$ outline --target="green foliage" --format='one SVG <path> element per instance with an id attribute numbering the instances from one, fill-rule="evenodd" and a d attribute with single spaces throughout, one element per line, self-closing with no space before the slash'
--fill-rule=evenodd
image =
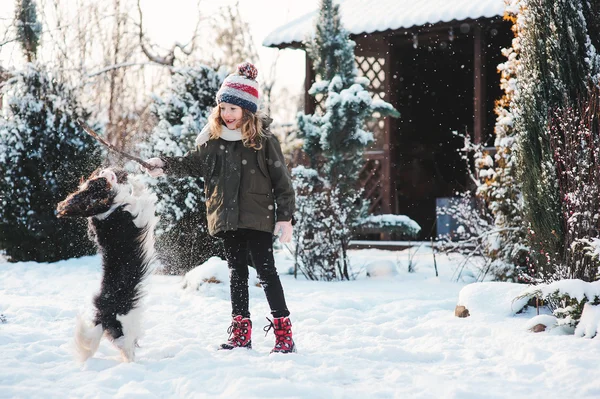
<path id="1" fill-rule="evenodd" d="M 307 44 L 307 53 L 312 58 L 319 81 L 314 84 L 309 93 L 314 96 L 324 94 L 326 112 L 322 115 L 298 115 L 299 136 L 304 140 L 303 150 L 309 157 L 311 163 L 310 168 L 295 169 L 294 176 L 297 193 L 296 233 L 297 249 L 296 264 L 310 279 L 348 279 L 350 275 L 347 248 L 355 228 L 366 215 L 368 204 L 361 200 L 362 193 L 359 186 L 358 175 L 364 163 L 363 152 L 373 140 L 373 134 L 364 130 L 365 122 L 377 111 L 383 116 L 398 115 L 397 111 L 387 103 L 373 101 L 367 89 L 370 80 L 357 77 L 354 51 L 355 43 L 349 40 L 348 32 L 342 28 L 339 15 L 339 7 L 330 0 L 322 0 L 314 39 Z"/>
<path id="2" fill-rule="evenodd" d="M 507 8 L 504 18 L 512 22 L 516 38 L 512 42 L 512 46 L 502 50 L 502 54 L 506 57 L 506 61 L 497 67 L 500 73 L 500 87 L 503 92 L 502 97 L 496 101 L 495 112 L 497 116 L 494 130 L 495 138 L 494 144 L 496 152 L 493 156 L 484 147 L 475 151 L 475 167 L 478 184 L 476 194 L 485 204 L 492 217 L 489 228 L 490 237 L 484 243 L 483 248 L 484 258 L 491 260 L 491 271 L 495 280 L 506 281 L 517 281 L 520 273 L 525 270 L 529 256 L 529 244 L 527 240 L 527 229 L 523 219 L 522 202 L 522 184 L 517 175 L 517 163 L 518 155 L 517 134 L 514 124 L 515 116 L 513 103 L 516 92 L 514 87 L 518 81 L 517 71 L 520 56 L 519 31 L 517 20 L 518 9 Z"/>
<path id="3" fill-rule="evenodd" d="M 415 238 L 421 230 L 421 227 L 411 219 L 403 215 L 370 215 L 358 221 L 357 225 L 354 227 L 362 232 L 367 233 L 371 230 L 375 232 L 382 232 L 395 233 L 403 236 Z"/>
<path id="4" fill-rule="evenodd" d="M 600 296 L 591 294 L 589 298 L 586 293 L 579 299 L 560 289 L 557 289 L 548 293 L 542 288 L 530 291 L 522 297 L 538 298 L 541 304 L 547 304 L 558 320 L 558 325 L 565 325 L 573 328 L 577 327 L 582 315 L 585 304 L 600 305 Z"/>
<path id="5" fill-rule="evenodd" d="M 307 47 L 307 54 L 311 58 L 316 73 L 325 81 L 330 81 L 337 75 L 342 81 L 342 86 L 347 87 L 354 82 L 356 74 L 356 69 L 354 57 L 354 51 L 355 43 L 348 38 L 348 34 L 342 26 L 339 14 L 339 4 L 334 5 L 332 0 L 321 0 L 319 10 L 319 15 L 316 27 L 316 34 L 314 40 Z"/>
<path id="6" fill-rule="evenodd" d="M 36 58 L 37 52 L 40 42 L 42 28 L 41 24 L 38 20 L 37 13 L 36 4 L 34 0 L 17 0 L 16 5 L 15 22 L 17 33 L 17 40 L 20 44 L 28 62 L 32 62 Z"/>
<path id="7" fill-rule="evenodd" d="M 0 120 L 0 236 L 0 249 L 4 250 L 10 261 L 26 261 L 49 262 L 92 254 L 96 250 L 86 235 L 86 220 L 56 219 L 54 207 L 76 188 L 80 178 L 89 175 L 100 163 L 100 151 L 95 141 L 80 130 L 72 118 L 81 117 L 85 119 L 88 115 L 78 104 L 74 94 L 68 87 L 54 79 L 48 71 L 38 65 L 28 64 L 24 70 L 16 72 L 2 91 L 8 103 L 8 114 Z"/>
<path id="8" fill-rule="evenodd" d="M 548 114 L 556 107 L 575 105 L 582 94 L 587 92 L 587 84 L 591 78 L 591 64 L 585 22 L 582 17 L 582 0 L 524 0 L 521 12 L 517 19 L 521 52 L 517 71 L 518 85 L 518 94 L 513 101 L 512 110 L 515 115 L 514 125 L 519 137 L 519 177 L 523 184 L 524 214 L 525 220 L 529 226 L 532 260 L 537 278 L 546 278 L 554 274 L 554 265 L 559 264 L 565 260 L 564 231 L 556 172 L 548 133 Z"/>
<path id="9" fill-rule="evenodd" d="M 600 263 L 594 240 L 598 238 L 600 223 L 600 98 L 598 88 L 592 88 L 590 98 L 582 99 L 577 109 L 569 108 L 562 109 L 555 112 L 549 125 L 551 148 L 554 154 L 564 222 L 564 245 L 566 249 L 565 259 L 563 263 L 556 265 L 552 279 L 574 278 L 589 281 L 597 281 Z"/>
<path id="10" fill-rule="evenodd" d="M 204 185 L 202 179 L 191 177 L 176 179 L 166 177 L 148 180 L 148 185 L 156 192 L 159 199 L 157 209 L 160 219 L 156 234 L 156 247 L 158 256 L 168 274 L 183 274 L 214 256 L 223 256 L 222 247 L 218 240 L 208 235 L 204 194 Z M 142 150 L 147 157 L 157 156 L 157 153 L 167 156 L 181 156 L 195 147 L 195 139 L 207 122 L 207 118 L 215 103 L 216 94 L 223 79 L 211 68 L 203 65 L 195 67 L 178 68 L 173 75 L 171 86 L 162 98 L 156 98 L 151 110 L 159 120 L 148 143 Z"/>

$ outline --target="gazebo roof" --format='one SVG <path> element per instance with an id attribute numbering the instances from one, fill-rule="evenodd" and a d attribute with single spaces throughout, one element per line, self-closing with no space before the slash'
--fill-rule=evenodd
<path id="1" fill-rule="evenodd" d="M 504 14 L 505 0 L 339 0 L 342 23 L 347 31 L 352 34 L 370 33 L 419 26 L 441 22 L 459 21 L 484 17 L 489 18 Z M 264 39 L 263 45 L 269 47 L 286 47 L 293 43 L 301 43 L 314 29 L 314 24 L 318 11 L 316 10 L 277 28 Z"/>

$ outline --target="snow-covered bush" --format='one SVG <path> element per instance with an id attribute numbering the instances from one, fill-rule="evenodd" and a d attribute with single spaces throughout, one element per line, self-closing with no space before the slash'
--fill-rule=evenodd
<path id="1" fill-rule="evenodd" d="M 365 121 L 376 112 L 383 116 L 399 114 L 390 104 L 380 101 L 374 103 L 368 90 L 369 79 L 357 77 L 354 52 L 355 43 L 349 39 L 349 34 L 341 26 L 338 7 L 330 0 L 322 0 L 314 39 L 307 43 L 307 53 L 311 58 L 320 81 L 315 83 L 308 93 L 313 96 L 323 95 L 325 99 L 325 114 L 298 115 L 299 136 L 304 140 L 303 150 L 310 160 L 310 168 L 296 168 L 293 172 L 297 193 L 296 231 L 295 236 L 297 244 L 296 265 L 308 278 L 329 280 L 350 278 L 347 250 L 354 227 L 365 217 L 368 206 L 361 198 L 362 192 L 358 188 L 358 175 L 364 162 L 363 155 L 366 148 L 373 140 L 373 134 L 364 130 Z"/>
<path id="2" fill-rule="evenodd" d="M 387 233 L 396 233 L 403 236 L 414 237 L 418 236 L 421 230 L 421 228 L 415 221 L 404 215 L 385 214 L 383 215 L 369 215 L 355 222 L 354 229 L 358 231 L 366 231 L 370 230 Z"/>
<path id="3" fill-rule="evenodd" d="M 563 218 L 560 189 L 554 157 L 550 142 L 549 117 L 554 109 L 574 107 L 587 92 L 589 83 L 597 76 L 599 63 L 598 53 L 588 37 L 584 9 L 585 0 L 516 0 L 512 6 L 518 10 L 515 22 L 519 42 L 519 60 L 516 70 L 516 82 L 515 93 L 510 109 L 517 138 L 518 154 L 518 175 L 522 182 L 524 220 L 528 228 L 533 279 L 540 280 L 551 279 L 555 272 L 555 266 L 562 264 L 566 256 L 565 238 L 566 232 Z"/>
<path id="4" fill-rule="evenodd" d="M 574 278 L 592 282 L 599 278 L 600 258 L 593 243 L 600 233 L 600 99 L 598 88 L 592 87 L 591 98 L 582 101 L 577 108 L 566 108 L 555 111 L 550 123 L 550 145 L 553 152 L 564 220 L 564 244 L 566 255 L 564 261 L 557 265 L 553 275 L 546 277 L 551 280 L 570 279 Z"/>
<path id="5" fill-rule="evenodd" d="M 586 304 L 595 305 L 600 305 L 600 281 L 590 283 L 577 279 L 566 279 L 545 284 L 539 284 L 526 289 L 515 298 L 518 300 L 537 298 L 546 304 L 557 318 L 557 325 L 573 328 L 577 326 L 581 318 L 582 313 Z"/>
<path id="6" fill-rule="evenodd" d="M 483 145 L 472 143 L 469 136 L 453 132 L 464 140 L 464 146 L 458 150 L 462 153 L 461 157 L 465 162 L 472 189 L 462 192 L 457 192 L 455 197 L 451 199 L 449 205 L 436 210 L 438 216 L 450 216 L 458 225 L 455 231 L 438 237 L 441 251 L 448 253 L 453 252 L 461 253 L 468 259 L 474 256 L 482 260 L 476 280 L 481 281 L 491 274 L 496 280 L 518 282 L 518 271 L 515 266 L 525 264 L 526 254 L 526 248 L 514 244 L 510 250 L 502 247 L 508 233 L 519 228 L 499 225 L 490 205 L 484 196 L 480 195 L 482 186 L 488 188 L 485 178 L 481 176 L 481 171 L 492 162 L 490 157 L 484 153 Z M 475 164 L 471 163 L 471 158 L 475 158 Z M 460 272 L 456 279 L 462 278 Z M 500 255 L 501 250 L 504 254 Z"/>
<path id="7" fill-rule="evenodd" d="M 21 46 L 22 50 L 27 62 L 31 62 L 35 60 L 42 35 L 42 24 L 38 21 L 36 2 L 33 0 L 16 0 L 16 7 L 15 23 L 16 33 L 16 39 Z"/>
<path id="8" fill-rule="evenodd" d="M 495 138 L 494 142 L 495 154 L 491 154 L 483 148 L 475 152 L 475 171 L 480 183 L 477 187 L 476 194 L 478 201 L 483 201 L 482 205 L 487 207 L 491 215 L 490 229 L 494 231 L 487 243 L 484 252 L 494 264 L 492 271 L 496 279 L 515 281 L 524 269 L 528 260 L 529 245 L 527 241 L 527 232 L 522 215 L 522 183 L 517 177 L 517 143 L 514 122 L 515 116 L 512 107 L 517 85 L 517 68 L 519 64 L 520 42 L 516 20 L 519 10 L 519 1 L 505 0 L 508 6 L 505 10 L 505 19 L 512 21 L 515 34 L 511 47 L 502 50 L 502 54 L 506 57 L 506 61 L 497 66 L 500 76 L 500 84 L 503 94 L 495 105 L 496 121 L 494 129 Z"/>
<path id="9" fill-rule="evenodd" d="M 23 70 L 12 72 L 12 76 L 1 89 L 8 106 L 0 119 L 0 248 L 12 262 L 30 260 L 41 262 L 49 262 L 92 254 L 96 250 L 86 234 L 86 221 L 81 219 L 56 219 L 55 206 L 77 187 L 81 177 L 88 176 L 101 162 L 101 153 L 96 142 L 76 125 L 75 118 L 87 118 L 89 114 L 79 105 L 74 92 L 55 78 L 52 72 L 38 64 L 27 64 Z"/>
<path id="10" fill-rule="evenodd" d="M 213 256 L 222 256 L 222 248 L 218 241 L 208 235 L 203 180 L 193 177 L 177 179 L 164 177 L 157 179 L 148 179 L 148 183 L 158 195 L 157 211 L 161 218 L 157 230 L 157 252 L 165 271 L 170 274 L 182 274 Z M 157 156 L 161 154 L 167 156 L 181 156 L 195 147 L 195 139 L 207 122 L 208 115 L 215 105 L 215 97 L 223 78 L 221 74 L 209 67 L 201 65 L 194 67 L 177 68 L 172 76 L 172 85 L 162 98 L 156 97 L 151 109 L 158 121 L 147 144 L 143 145 L 142 151 L 145 157 Z"/>
<path id="11" fill-rule="evenodd" d="M 307 278 L 313 280 L 327 280 L 350 279 L 349 260 L 347 254 L 347 250 L 349 243 L 349 227 L 347 223 L 348 209 L 342 207 L 338 192 L 327 186 L 329 182 L 318 174 L 316 170 L 300 166 L 293 169 L 293 183 L 297 198 L 296 205 L 296 224 L 294 230 L 294 239 L 296 243 L 295 256 L 295 267 Z"/>

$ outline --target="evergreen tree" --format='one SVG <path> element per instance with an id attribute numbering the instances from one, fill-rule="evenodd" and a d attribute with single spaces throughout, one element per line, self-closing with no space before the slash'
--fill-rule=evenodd
<path id="1" fill-rule="evenodd" d="M 537 277 L 548 278 L 554 274 L 554 266 L 565 261 L 564 221 L 561 216 L 561 203 L 555 165 L 549 139 L 548 114 L 557 107 L 574 107 L 586 90 L 598 65 L 596 55 L 591 53 L 592 46 L 587 31 L 582 5 L 585 0 L 521 0 L 517 20 L 519 35 L 520 54 L 517 72 L 517 90 L 511 107 L 518 136 L 519 156 L 519 175 L 523 184 L 524 216 L 529 228 L 532 262 Z"/>
<path id="2" fill-rule="evenodd" d="M 217 240 L 208 235 L 203 181 L 199 178 L 189 177 L 180 179 L 162 178 L 148 180 L 148 184 L 153 187 L 159 198 L 157 209 L 160 216 L 156 245 L 159 258 L 165 267 L 165 271 L 170 274 L 182 274 L 204 262 L 212 256 L 222 256 L 222 247 Z M 147 157 L 154 156 L 158 153 L 168 156 L 182 156 L 195 146 L 195 139 L 207 122 L 207 118 L 215 104 L 216 94 L 224 78 L 207 66 L 178 68 L 172 76 L 172 84 L 163 98 L 156 98 L 151 110 L 158 119 L 158 124 L 154 129 L 149 142 L 143 149 Z"/>
<path id="3" fill-rule="evenodd" d="M 91 254 L 95 250 L 86 233 L 85 220 L 57 219 L 55 215 L 55 206 L 76 188 L 81 177 L 89 175 L 100 164 L 100 151 L 94 140 L 83 133 L 75 123 L 73 118 L 81 117 L 85 119 L 88 115 L 78 104 L 73 91 L 53 78 L 51 74 L 41 66 L 28 64 L 24 70 L 16 72 L 2 90 L 7 102 L 7 114 L 0 119 L 0 225 L 0 249 L 4 250 L 11 261 L 26 261 L 49 262 Z"/>
<path id="4" fill-rule="evenodd" d="M 487 242 L 486 253 L 493 261 L 491 271 L 497 279 L 504 280 L 508 279 L 515 280 L 526 265 L 528 254 L 527 230 L 523 223 L 522 210 L 522 190 L 521 183 L 517 177 L 517 143 L 514 122 L 515 117 L 511 107 L 514 100 L 520 49 L 518 26 L 515 19 L 520 9 L 508 7 L 505 13 L 505 19 L 513 22 L 513 30 L 515 34 L 511 47 L 501 51 L 507 60 L 498 67 L 501 77 L 499 82 L 504 95 L 496 103 L 495 112 L 497 116 L 494 132 L 496 153 L 493 160 L 484 151 L 481 157 L 477 158 L 475 164 L 482 184 L 478 187 L 477 194 L 486 204 L 493 217 L 493 237 Z M 513 0 L 505 0 L 509 5 Z"/>
<path id="5" fill-rule="evenodd" d="M 321 0 L 315 40 L 307 44 L 307 55 L 311 57 L 317 74 L 321 80 L 313 85 L 309 92 L 313 96 L 324 94 L 326 111 L 323 115 L 299 115 L 298 126 L 304 141 L 304 150 L 311 160 L 311 168 L 295 168 L 294 173 L 296 181 L 298 210 L 297 215 L 298 225 L 296 229 L 297 251 L 296 264 L 310 279 L 350 279 L 349 262 L 347 256 L 347 248 L 354 229 L 366 215 L 367 205 L 361 198 L 358 176 L 364 162 L 363 155 L 366 148 L 373 140 L 373 134 L 364 130 L 365 120 L 377 112 L 383 116 L 399 114 L 390 104 L 382 101 L 373 101 L 367 89 L 370 80 L 357 77 L 354 52 L 355 43 L 349 39 L 349 35 L 341 26 L 338 7 L 330 0 Z M 322 264 L 319 272 L 310 269 Z"/>
<path id="6" fill-rule="evenodd" d="M 37 15 L 36 3 L 32 0 L 16 0 L 16 7 L 15 22 L 17 34 L 17 40 L 20 44 L 24 54 L 28 62 L 32 62 L 36 57 L 38 48 L 40 41 L 42 28 L 41 24 L 38 20 Z"/>

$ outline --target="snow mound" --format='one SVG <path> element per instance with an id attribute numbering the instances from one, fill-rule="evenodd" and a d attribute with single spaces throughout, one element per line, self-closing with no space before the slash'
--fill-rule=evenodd
<path id="1" fill-rule="evenodd" d="M 597 335 L 600 330 L 600 305 L 592 305 L 589 303 L 585 303 L 582 314 L 578 325 L 575 330 L 575 336 L 589 338 L 593 338 Z"/>
<path id="2" fill-rule="evenodd" d="M 365 265 L 365 269 L 367 277 L 376 278 L 382 278 L 393 277 L 399 274 L 396 267 L 396 263 L 391 260 L 381 259 L 379 260 L 371 261 Z"/>
<path id="3" fill-rule="evenodd" d="M 558 325 L 558 320 L 555 316 L 548 314 L 540 314 L 528 320 L 524 327 L 528 330 L 532 329 L 535 326 L 539 324 L 546 326 L 546 330 L 552 328 Z"/>
<path id="4" fill-rule="evenodd" d="M 186 273 L 183 280 L 183 287 L 184 289 L 193 291 L 198 290 L 201 285 L 209 283 L 229 285 L 229 269 L 226 261 L 221 259 L 218 257 L 212 257 L 204 263 Z M 257 274 L 255 269 L 249 266 L 249 285 L 256 286 L 259 284 Z"/>
<path id="5" fill-rule="evenodd" d="M 511 316 L 523 309 L 529 298 L 516 298 L 523 291 L 523 285 L 514 283 L 496 282 L 480 282 L 470 284 L 466 286 L 460 291 L 457 305 L 466 307 L 472 316 L 484 315 L 505 316 Z"/>

